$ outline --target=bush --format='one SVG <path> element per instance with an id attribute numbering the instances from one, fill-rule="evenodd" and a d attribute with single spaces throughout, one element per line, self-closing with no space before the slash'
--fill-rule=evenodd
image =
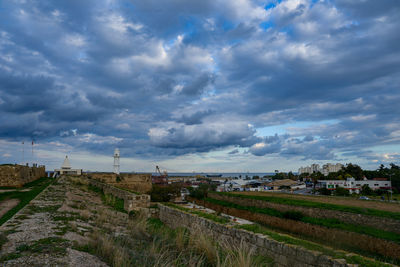
<path id="1" fill-rule="evenodd" d="M 374 191 L 366 184 L 362 186 L 361 190 L 361 194 L 364 195 L 373 195 L 374 193 Z"/>
<path id="2" fill-rule="evenodd" d="M 321 188 L 317 191 L 322 195 L 331 195 L 331 191 L 328 189 L 324 187 L 322 188 Z"/>
<path id="3" fill-rule="evenodd" d="M 207 197 L 208 195 L 208 191 L 215 191 L 215 185 L 206 184 L 202 184 L 197 188 L 189 187 L 190 196 L 194 198 L 201 199 L 203 199 Z"/>
<path id="4" fill-rule="evenodd" d="M 338 187 L 337 189 L 336 187 L 335 194 L 335 195 L 340 196 L 348 196 L 350 195 L 349 190 L 346 189 L 342 187 Z"/>
<path id="5" fill-rule="evenodd" d="M 151 201 L 154 202 L 166 202 L 170 201 L 172 197 L 175 197 L 180 195 L 180 189 L 182 189 L 178 186 L 163 186 L 153 185 L 152 188 L 151 192 L 150 190 Z"/>

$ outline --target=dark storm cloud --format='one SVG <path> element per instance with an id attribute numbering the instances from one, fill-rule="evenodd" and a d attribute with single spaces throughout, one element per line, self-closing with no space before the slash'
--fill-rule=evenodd
<path id="1" fill-rule="evenodd" d="M 338 159 L 338 152 L 370 160 L 361 153 L 371 147 L 385 144 L 400 145 L 400 113 L 397 107 L 400 96 L 400 36 L 397 32 L 400 22 L 399 1 L 308 1 L 280 1 L 266 11 L 261 1 L 189 1 L 173 0 L 160 5 L 159 1 L 120 1 L 59 1 L 1 2 L 0 7 L 0 138 L 11 140 L 27 137 L 64 142 L 78 149 L 109 153 L 117 145 L 128 155 L 154 156 L 193 153 L 240 147 L 257 156 L 275 155 L 280 157 L 319 160 Z M 291 128 L 283 135 L 258 136 L 255 129 L 294 122 L 314 122 L 310 127 Z M 227 155 L 239 152 L 237 148 Z"/>

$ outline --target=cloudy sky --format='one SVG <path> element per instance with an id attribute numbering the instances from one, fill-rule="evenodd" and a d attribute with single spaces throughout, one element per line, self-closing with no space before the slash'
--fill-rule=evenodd
<path id="1" fill-rule="evenodd" d="M 261 1 L 257 0 L 84 0 L 33 1 L 9 0 L 0 2 L 0 163 L 36 161 L 46 165 L 49 169 L 60 166 L 66 154 L 70 155 L 72 166 L 91 170 L 111 171 L 113 148 L 120 147 L 123 171 L 153 171 L 156 163 L 169 171 L 204 171 L 227 172 L 290 170 L 315 162 L 352 162 L 373 170 L 381 163 L 400 162 L 400 4 L 399 0 L 320 0 Z M 31 144 L 33 138 L 34 152 L 32 157 Z"/>

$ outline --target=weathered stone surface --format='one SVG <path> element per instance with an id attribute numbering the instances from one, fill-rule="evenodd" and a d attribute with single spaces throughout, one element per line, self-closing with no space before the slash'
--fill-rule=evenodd
<path id="1" fill-rule="evenodd" d="M 82 179 L 86 179 L 90 185 L 94 186 L 100 189 L 102 189 L 105 194 L 110 194 L 116 197 L 124 200 L 124 209 L 128 212 L 134 210 L 138 210 L 144 208 L 150 208 L 150 195 L 144 194 L 138 195 L 128 191 L 118 188 L 106 183 L 101 182 L 101 181 L 85 177 L 81 177 Z"/>
<path id="2" fill-rule="evenodd" d="M 25 184 L 46 176 L 45 170 L 45 166 L 34 166 L 32 167 L 20 165 L 0 165 L 0 186 L 5 187 L 21 187 Z"/>
<path id="3" fill-rule="evenodd" d="M 151 174 L 122 173 L 118 175 L 113 173 L 89 173 L 88 177 L 116 187 L 125 188 L 140 193 L 148 193 L 152 188 L 152 179 Z"/>

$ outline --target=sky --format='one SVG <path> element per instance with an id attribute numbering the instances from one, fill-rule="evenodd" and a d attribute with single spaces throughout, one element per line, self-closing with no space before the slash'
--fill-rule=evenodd
<path id="1" fill-rule="evenodd" d="M 50 169 L 61 166 L 64 156 L 69 155 L 72 167 L 95 171 L 112 171 L 114 148 L 121 149 L 121 171 L 154 171 L 156 165 L 171 172 L 253 172 L 290 171 L 314 163 L 355 163 L 367 169 L 375 169 L 381 164 L 400 163 L 400 2 L 396 0 L 292 0 L 282 1 L 238 0 L 136 0 L 64 0 L 52 1 L 0 0 L 0 163 L 38 162 Z"/>

